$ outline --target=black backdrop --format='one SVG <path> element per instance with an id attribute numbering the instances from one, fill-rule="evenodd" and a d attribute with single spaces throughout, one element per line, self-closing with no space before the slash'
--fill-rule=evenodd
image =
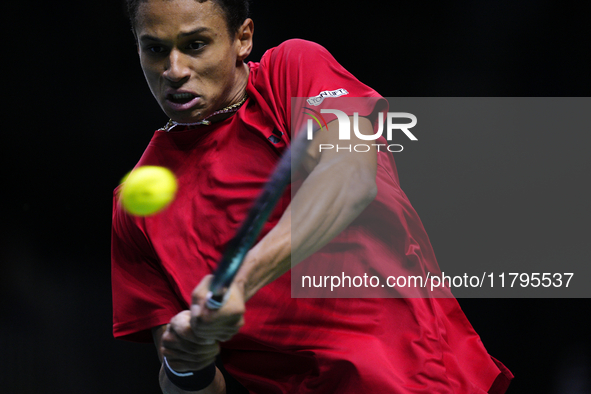
<path id="1" fill-rule="evenodd" d="M 0 391 L 27 393 L 158 393 L 157 380 L 158 363 L 153 346 L 125 343 L 112 339 L 109 253 L 111 194 L 120 179 L 137 161 L 154 130 L 166 121 L 144 82 L 127 22 L 119 2 L 45 2 L 37 4 L 15 2 L 1 5 L 6 18 L 3 52 L 4 87 L 3 180 L 4 209 L 0 277 Z M 266 49 L 294 36 L 315 41 L 326 47 L 350 72 L 385 96 L 590 96 L 589 65 L 584 59 L 589 50 L 589 13 L 576 2 L 503 0 L 429 3 L 419 2 L 359 2 L 347 7 L 340 1 L 254 2 L 252 15 L 255 22 L 255 48 L 249 60 L 258 60 Z M 430 144 L 426 135 L 422 146 L 396 156 L 402 185 L 423 221 L 441 264 L 454 259 L 474 259 L 484 254 L 500 259 L 555 261 L 557 268 L 565 258 L 589 262 L 589 173 L 588 130 L 558 130 L 553 134 L 497 135 L 482 156 L 455 135 Z M 492 355 L 503 361 L 517 376 L 509 393 L 590 393 L 588 318 L 591 302 L 586 299 L 463 299 L 459 301 Z M 503 149 L 509 139 L 513 144 L 510 150 Z"/>

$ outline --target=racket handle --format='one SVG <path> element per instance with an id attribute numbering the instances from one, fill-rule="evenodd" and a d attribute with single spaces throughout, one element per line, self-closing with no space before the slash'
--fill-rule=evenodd
<path id="1" fill-rule="evenodd" d="M 217 310 L 219 309 L 225 304 L 226 298 L 224 293 L 219 294 L 215 295 L 210 291 L 207 295 L 206 305 L 208 309 L 213 310 Z"/>

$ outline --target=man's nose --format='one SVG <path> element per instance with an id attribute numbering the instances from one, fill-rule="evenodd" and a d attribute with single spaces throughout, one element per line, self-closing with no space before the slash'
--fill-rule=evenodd
<path id="1" fill-rule="evenodd" d="M 190 75 L 190 70 L 186 61 L 186 56 L 176 49 L 173 49 L 169 54 L 167 62 L 165 66 L 165 70 L 163 74 L 163 77 L 173 83 L 185 82 L 184 80 L 188 79 Z"/>

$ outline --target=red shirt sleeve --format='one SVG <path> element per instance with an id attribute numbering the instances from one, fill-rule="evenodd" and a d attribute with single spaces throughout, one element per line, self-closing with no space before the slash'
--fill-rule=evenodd
<path id="1" fill-rule="evenodd" d="M 361 116 L 373 117 L 379 111 L 387 110 L 387 101 L 373 89 L 362 83 L 337 62 L 333 56 L 322 46 L 312 42 L 299 39 L 291 39 L 266 52 L 261 60 L 255 85 L 257 91 L 268 96 L 263 97 L 269 106 L 270 115 L 277 117 L 277 123 L 287 137 L 291 136 L 291 130 L 300 130 L 306 116 L 297 108 L 298 113 L 292 114 L 292 98 L 306 98 L 311 99 L 304 104 L 312 107 L 319 112 L 321 108 L 329 108 L 340 109 L 351 115 L 355 111 Z M 323 115 L 327 122 L 337 118 L 333 114 Z"/>

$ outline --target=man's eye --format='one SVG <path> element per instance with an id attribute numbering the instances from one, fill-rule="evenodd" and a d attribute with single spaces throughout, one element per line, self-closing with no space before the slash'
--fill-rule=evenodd
<path id="1" fill-rule="evenodd" d="M 147 49 L 148 51 L 154 54 L 160 54 L 164 52 L 165 51 L 164 47 L 160 46 L 151 46 L 147 47 Z"/>
<path id="2" fill-rule="evenodd" d="M 202 42 L 193 42 L 189 44 L 188 47 L 191 50 L 199 50 L 201 49 L 206 45 Z"/>

